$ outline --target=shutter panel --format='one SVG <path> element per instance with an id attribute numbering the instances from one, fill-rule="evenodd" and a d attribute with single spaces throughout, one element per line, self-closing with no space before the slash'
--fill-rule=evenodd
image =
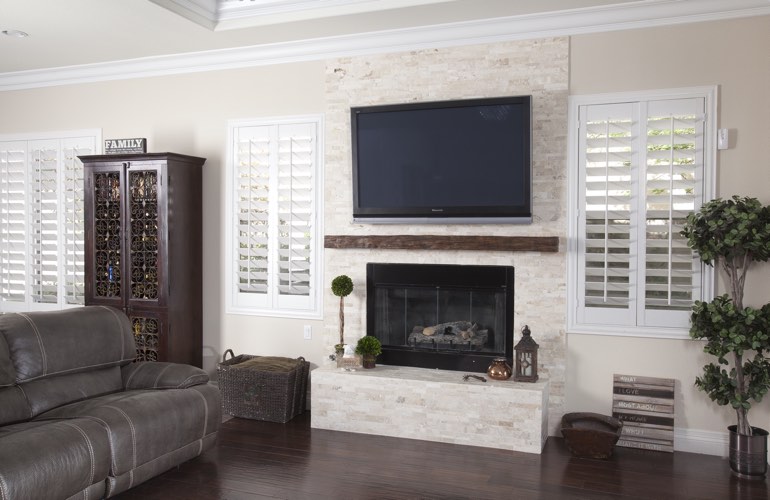
<path id="1" fill-rule="evenodd" d="M 28 177 L 30 212 L 29 222 L 30 236 L 29 244 L 30 256 L 30 289 L 29 294 L 33 302 L 50 303 L 58 303 L 58 283 L 59 265 L 58 258 L 60 251 L 58 240 L 58 180 L 59 144 L 56 140 L 30 142 L 28 158 Z"/>
<path id="2" fill-rule="evenodd" d="M 1 227 L 0 242 L 0 293 L 4 301 L 25 302 L 27 243 L 27 232 L 26 171 L 27 145 L 25 141 L 0 142 L 0 223 Z"/>
<path id="3" fill-rule="evenodd" d="M 581 212 L 580 225 L 582 260 L 580 264 L 584 311 L 584 321 L 595 322 L 601 317 L 603 323 L 626 324 L 629 320 L 628 310 L 635 300 L 636 220 L 634 209 L 636 192 L 634 181 L 637 169 L 638 122 L 632 104 L 587 106 L 581 109 L 580 140 L 582 156 L 580 166 L 582 171 L 580 192 Z"/>
<path id="4" fill-rule="evenodd" d="M 278 293 L 282 295 L 294 295 L 309 296 L 311 291 L 312 251 L 314 244 L 314 215 L 315 211 L 314 194 L 315 177 L 315 124 L 279 125 L 278 136 L 277 201 L 278 233 Z"/>
<path id="5" fill-rule="evenodd" d="M 235 164 L 234 172 L 236 176 L 235 189 L 236 211 L 236 271 L 238 292 L 250 294 L 267 294 L 269 283 L 269 225 L 270 161 L 270 128 L 266 126 L 259 127 L 244 127 L 236 129 L 235 142 Z"/>
<path id="6" fill-rule="evenodd" d="M 94 154 L 96 147 L 95 139 L 91 137 L 83 137 L 62 140 L 62 168 L 63 172 L 62 193 L 61 236 L 63 240 L 62 264 L 64 288 L 64 300 L 67 305 L 83 305 L 85 301 L 84 238 L 85 231 L 84 224 L 84 166 L 77 156 Z"/>
<path id="7" fill-rule="evenodd" d="M 686 239 L 679 234 L 688 214 L 700 207 L 703 200 L 702 184 L 704 164 L 703 144 L 705 100 L 700 98 L 669 101 L 655 101 L 648 104 L 646 122 L 647 136 L 644 184 L 645 202 L 644 208 L 646 221 L 644 263 L 645 274 L 644 287 L 644 324 L 666 326 L 687 326 L 686 315 L 678 315 L 678 321 L 663 311 L 689 311 L 693 301 L 700 298 L 701 266 L 687 245 Z"/>

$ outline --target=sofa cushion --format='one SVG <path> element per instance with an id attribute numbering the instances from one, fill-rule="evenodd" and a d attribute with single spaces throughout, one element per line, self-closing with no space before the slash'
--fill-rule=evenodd
<path id="1" fill-rule="evenodd" d="M 0 333 L 4 336 L 15 371 L 16 382 L 20 383 L 52 375 L 78 372 L 130 363 L 137 356 L 129 319 L 117 310 L 103 306 L 88 306 L 60 311 L 0 314 Z"/>
<path id="2" fill-rule="evenodd" d="M 113 451 L 111 459 L 110 476 L 118 476 L 216 432 L 221 418 L 221 400 L 218 388 L 205 384 L 185 389 L 128 391 L 86 400 L 58 408 L 39 416 L 37 420 L 58 419 L 79 417 L 91 419 L 104 425 L 108 430 Z"/>
<path id="3" fill-rule="evenodd" d="M 37 499 L 57 497 L 67 498 L 85 490 L 92 492 L 94 487 L 100 492 L 93 498 L 100 498 L 104 495 L 108 473 L 110 449 L 109 438 L 105 428 L 97 422 L 83 419 L 75 419 L 65 421 L 43 422 L 31 422 L 0 427 L 0 499 Z"/>

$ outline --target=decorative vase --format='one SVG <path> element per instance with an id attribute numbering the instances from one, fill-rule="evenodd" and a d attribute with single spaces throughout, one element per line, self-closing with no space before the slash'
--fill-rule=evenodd
<path id="1" fill-rule="evenodd" d="M 374 355 L 363 355 L 362 360 L 362 364 L 363 368 L 368 369 L 370 369 L 375 368 L 376 364 L 376 356 Z"/>
<path id="2" fill-rule="evenodd" d="M 752 436 L 738 434 L 736 425 L 728 426 L 729 434 L 729 460 L 730 466 L 734 475 L 740 478 L 761 480 L 765 477 L 767 470 L 767 451 L 768 431 L 757 427 L 752 427 Z"/>
<path id="3" fill-rule="evenodd" d="M 506 380 L 510 378 L 512 374 L 511 366 L 507 364 L 506 358 L 498 357 L 499 358 L 494 358 L 487 370 L 487 374 L 491 379 L 498 380 Z"/>

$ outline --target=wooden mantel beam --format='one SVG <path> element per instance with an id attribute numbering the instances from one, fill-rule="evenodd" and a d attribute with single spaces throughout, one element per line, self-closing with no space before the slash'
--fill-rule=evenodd
<path id="1" fill-rule="evenodd" d="M 375 249 L 408 250 L 451 250 L 486 251 L 543 252 L 555 253 L 559 251 L 559 238 L 555 236 L 455 236 L 433 235 L 370 235 L 364 236 L 342 235 L 325 235 L 325 248 L 336 249 Z"/>

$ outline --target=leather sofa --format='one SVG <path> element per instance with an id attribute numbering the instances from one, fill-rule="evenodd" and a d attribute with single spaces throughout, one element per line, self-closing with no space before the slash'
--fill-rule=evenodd
<path id="1" fill-rule="evenodd" d="M 43 499 L 96 499 L 114 496 L 200 454 L 215 443 L 221 420 L 221 398 L 218 388 L 208 383 L 208 373 L 193 366 L 161 362 L 134 362 L 136 349 L 129 319 L 120 310 L 101 306 L 88 306 L 61 311 L 0 314 L 0 500 Z"/>

